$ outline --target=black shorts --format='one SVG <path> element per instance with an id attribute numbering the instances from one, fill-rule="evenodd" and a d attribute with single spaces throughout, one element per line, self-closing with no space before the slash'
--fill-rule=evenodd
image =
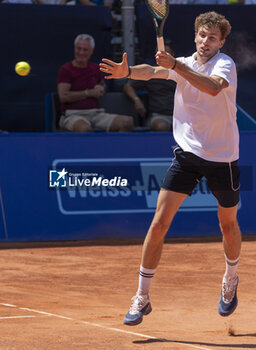
<path id="1" fill-rule="evenodd" d="M 234 207 L 239 201 L 240 176 L 240 172 L 237 160 L 230 163 L 224 162 L 214 162 L 205 160 L 197 156 L 190 152 L 185 152 L 178 146 L 174 146 L 173 151 L 175 157 L 163 181 L 162 188 L 164 189 L 186 194 L 191 195 L 195 187 L 200 181 L 203 176 L 207 179 L 208 186 L 212 193 L 216 198 L 219 204 L 223 207 Z"/>

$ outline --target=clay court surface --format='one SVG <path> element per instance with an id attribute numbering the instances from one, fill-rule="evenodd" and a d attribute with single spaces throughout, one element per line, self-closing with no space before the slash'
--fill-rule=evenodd
<path id="1" fill-rule="evenodd" d="M 217 312 L 217 303 L 219 298 L 222 275 L 224 271 L 224 258 L 221 242 L 195 243 L 165 243 L 162 259 L 152 285 L 151 296 L 153 311 L 150 315 L 144 317 L 143 323 L 137 326 L 131 327 L 122 324 L 124 314 L 129 310 L 130 300 L 137 288 L 138 269 L 140 264 L 141 244 L 114 246 L 108 245 L 18 249 L 0 249 L 1 277 L 0 300 L 0 349 L 9 350 L 88 350 L 113 350 L 136 349 L 157 350 L 162 349 L 185 350 L 199 349 L 203 350 L 256 349 L 256 280 L 255 276 L 256 242 L 245 241 L 243 245 L 243 250 L 240 262 L 239 273 L 240 280 L 238 293 L 239 303 L 236 313 L 228 318 L 221 318 Z"/>

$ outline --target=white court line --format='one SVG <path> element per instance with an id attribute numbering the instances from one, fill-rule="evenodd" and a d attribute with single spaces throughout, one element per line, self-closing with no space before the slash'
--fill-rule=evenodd
<path id="1" fill-rule="evenodd" d="M 58 315 L 54 314 L 41 311 L 28 308 L 20 308 L 18 309 L 23 310 L 37 313 L 42 314 L 49 316 L 57 317 L 60 318 L 70 320 L 74 320 L 74 319 L 60 315 Z"/>
<path id="2" fill-rule="evenodd" d="M 15 306 L 19 309 L 26 311 L 33 312 L 50 316 L 58 318 L 65 319 L 81 323 L 90 326 L 101 328 L 103 329 L 121 333 L 133 335 L 149 339 L 153 339 L 158 340 L 164 342 L 185 346 L 196 349 L 203 350 L 212 350 L 209 348 L 188 344 L 176 341 L 173 341 L 165 339 L 161 339 L 161 338 L 148 335 L 140 333 L 138 333 L 130 331 L 122 330 L 123 329 L 109 327 L 95 323 L 84 321 L 79 320 L 64 316 L 33 309 L 27 308 L 23 308 Z M 0 305 L 6 306 L 15 307 L 14 305 L 10 304 L 0 303 Z"/>
<path id="3" fill-rule="evenodd" d="M 29 315 L 31 316 L 14 316 L 0 317 L 0 319 L 12 319 L 27 318 L 33 318 L 37 316 L 33 316 Z"/>
<path id="4" fill-rule="evenodd" d="M 15 305 L 3 303 L 0 303 L 1 305 L 9 307 L 13 307 L 15 308 L 18 306 Z"/>

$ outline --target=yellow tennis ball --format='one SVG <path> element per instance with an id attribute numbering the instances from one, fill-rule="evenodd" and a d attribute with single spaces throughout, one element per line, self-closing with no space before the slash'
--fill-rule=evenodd
<path id="1" fill-rule="evenodd" d="M 18 62 L 15 66 L 15 71 L 18 75 L 23 76 L 24 76 L 28 75 L 31 69 L 31 68 L 28 62 L 27 62 L 21 61 L 23 62 Z"/>

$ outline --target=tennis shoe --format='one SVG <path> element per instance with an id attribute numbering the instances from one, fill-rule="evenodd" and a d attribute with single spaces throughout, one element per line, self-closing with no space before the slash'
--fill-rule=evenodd
<path id="1" fill-rule="evenodd" d="M 140 295 L 137 293 L 132 299 L 132 303 L 128 313 L 126 315 L 124 319 L 124 324 L 127 325 L 136 325 L 142 322 L 143 318 L 143 316 L 149 314 L 152 310 L 149 295 Z"/>
<path id="2" fill-rule="evenodd" d="M 221 295 L 219 301 L 218 307 L 218 311 L 221 316 L 228 316 L 234 312 L 238 304 L 237 293 L 238 282 L 239 282 L 238 276 L 236 276 L 236 277 L 232 279 L 231 278 L 225 279 L 227 278 L 223 277 Z"/>

